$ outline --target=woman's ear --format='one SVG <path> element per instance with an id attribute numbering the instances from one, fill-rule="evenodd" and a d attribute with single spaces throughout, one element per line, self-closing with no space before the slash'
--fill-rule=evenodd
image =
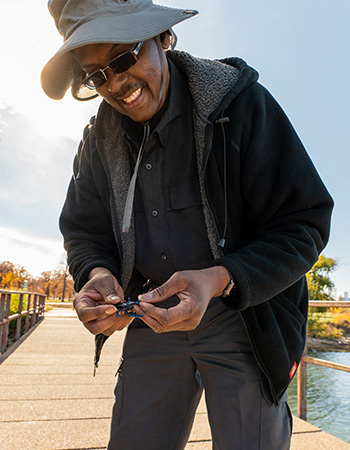
<path id="1" fill-rule="evenodd" d="M 160 35 L 160 36 L 162 47 L 165 51 L 166 50 L 170 47 L 171 39 L 170 33 L 167 31 L 166 31 Z"/>

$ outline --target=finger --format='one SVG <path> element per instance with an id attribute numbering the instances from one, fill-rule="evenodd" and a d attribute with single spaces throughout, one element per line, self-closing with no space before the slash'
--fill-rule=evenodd
<path id="1" fill-rule="evenodd" d="M 122 330 L 131 323 L 133 319 L 132 318 L 128 316 L 123 314 L 120 318 L 118 318 L 116 322 L 110 328 L 106 329 L 103 333 L 104 335 L 108 336 L 112 335 L 115 331 L 120 331 Z"/>
<path id="2" fill-rule="evenodd" d="M 147 325 L 156 333 L 160 333 L 164 332 L 164 327 L 156 320 L 149 316 L 144 314 L 140 319 L 141 320 Z"/>
<path id="3" fill-rule="evenodd" d="M 97 306 L 92 306 L 94 307 L 89 306 L 76 309 L 78 317 L 83 323 L 87 323 L 95 320 L 102 319 L 107 318 L 105 317 L 116 315 L 117 310 L 114 306 L 110 305 L 101 305 Z"/>
<path id="4" fill-rule="evenodd" d="M 142 311 L 150 317 L 156 320 L 164 326 L 166 326 L 195 318 L 195 313 L 194 309 L 189 302 L 183 301 L 177 305 L 168 309 L 160 308 L 149 303 L 143 302 L 139 305 Z"/>
<path id="5" fill-rule="evenodd" d="M 113 287 L 114 289 L 104 294 L 104 298 L 107 304 L 115 304 L 119 303 L 124 302 L 124 295 L 123 291 L 120 286 L 117 282 L 118 281 L 114 280 L 114 285 Z"/>
<path id="6" fill-rule="evenodd" d="M 100 334 L 104 334 L 106 330 L 110 329 L 116 323 L 117 317 L 118 316 L 114 315 L 105 318 L 93 321 L 83 323 L 86 328 L 93 334 L 96 335 Z"/>
<path id="7" fill-rule="evenodd" d="M 144 294 L 138 295 L 138 299 L 143 302 L 154 303 L 160 302 L 167 299 L 180 292 L 184 287 L 179 277 L 172 276 L 169 280 L 160 286 L 155 289 Z"/>
<path id="8" fill-rule="evenodd" d="M 115 304 L 120 303 L 124 301 L 124 298 L 123 293 L 121 289 L 118 289 L 119 285 L 117 287 L 114 282 L 112 287 L 108 287 L 107 290 L 101 291 L 103 295 L 104 299 L 107 304 Z"/>
<path id="9" fill-rule="evenodd" d="M 105 276 L 101 278 L 96 279 L 92 278 L 88 284 L 89 291 L 91 288 L 96 292 L 100 293 L 107 304 L 115 304 L 124 301 L 124 294 L 122 289 L 118 282 L 114 276 L 110 275 L 111 276 Z M 90 291 L 88 295 L 90 296 Z"/>
<path id="10" fill-rule="evenodd" d="M 168 324 L 161 323 L 156 319 L 146 314 L 144 314 L 140 319 L 145 323 L 155 332 L 159 334 L 160 333 L 175 331 L 187 331 L 194 330 L 198 326 L 198 322 L 195 322 L 191 319 L 186 320 L 178 323 Z"/>

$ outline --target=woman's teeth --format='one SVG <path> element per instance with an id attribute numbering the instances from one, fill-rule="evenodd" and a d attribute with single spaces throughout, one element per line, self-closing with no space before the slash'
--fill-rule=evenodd
<path id="1" fill-rule="evenodd" d="M 138 88 L 137 90 L 133 92 L 130 96 L 124 99 L 123 98 L 123 102 L 127 103 L 128 104 L 132 102 L 139 96 L 141 92 L 141 88 Z"/>

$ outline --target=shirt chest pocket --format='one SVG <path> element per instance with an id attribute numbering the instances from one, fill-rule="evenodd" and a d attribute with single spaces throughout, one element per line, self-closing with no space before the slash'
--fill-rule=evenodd
<path id="1" fill-rule="evenodd" d="M 166 207 L 166 211 L 179 211 L 184 210 L 188 208 L 200 207 L 202 206 L 199 186 L 197 180 L 193 179 L 172 185 L 168 187 L 167 203 Z"/>
<path id="2" fill-rule="evenodd" d="M 168 227 L 168 232 L 169 240 L 176 250 L 174 251 L 175 257 L 181 264 L 181 269 L 197 269 L 207 267 L 212 258 L 211 252 L 209 246 L 202 205 L 199 187 L 198 183 L 196 179 L 192 179 L 185 182 L 175 184 L 169 187 L 168 204 L 166 210 L 166 219 Z"/>

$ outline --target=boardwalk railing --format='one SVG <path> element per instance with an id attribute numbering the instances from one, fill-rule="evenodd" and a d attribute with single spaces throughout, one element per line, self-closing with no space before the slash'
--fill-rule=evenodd
<path id="1" fill-rule="evenodd" d="M 298 412 L 297 410 L 298 417 L 306 421 L 307 419 L 307 364 L 313 364 L 346 372 L 350 373 L 350 366 L 316 358 L 307 355 L 307 346 L 306 346 L 298 371 L 298 386 L 297 390 L 298 404 Z M 350 301 L 309 301 L 309 308 L 315 307 L 336 308 L 350 308 Z"/>
<path id="2" fill-rule="evenodd" d="M 9 329 L 10 321 L 16 320 L 15 337 L 16 341 L 40 320 L 44 313 L 46 296 L 40 293 L 24 291 L 18 291 L 0 290 L 0 332 L 1 354 L 6 351 L 9 335 Z M 17 313 L 10 315 L 11 305 L 18 304 Z M 22 324 L 22 317 L 25 317 L 23 327 Z"/>

